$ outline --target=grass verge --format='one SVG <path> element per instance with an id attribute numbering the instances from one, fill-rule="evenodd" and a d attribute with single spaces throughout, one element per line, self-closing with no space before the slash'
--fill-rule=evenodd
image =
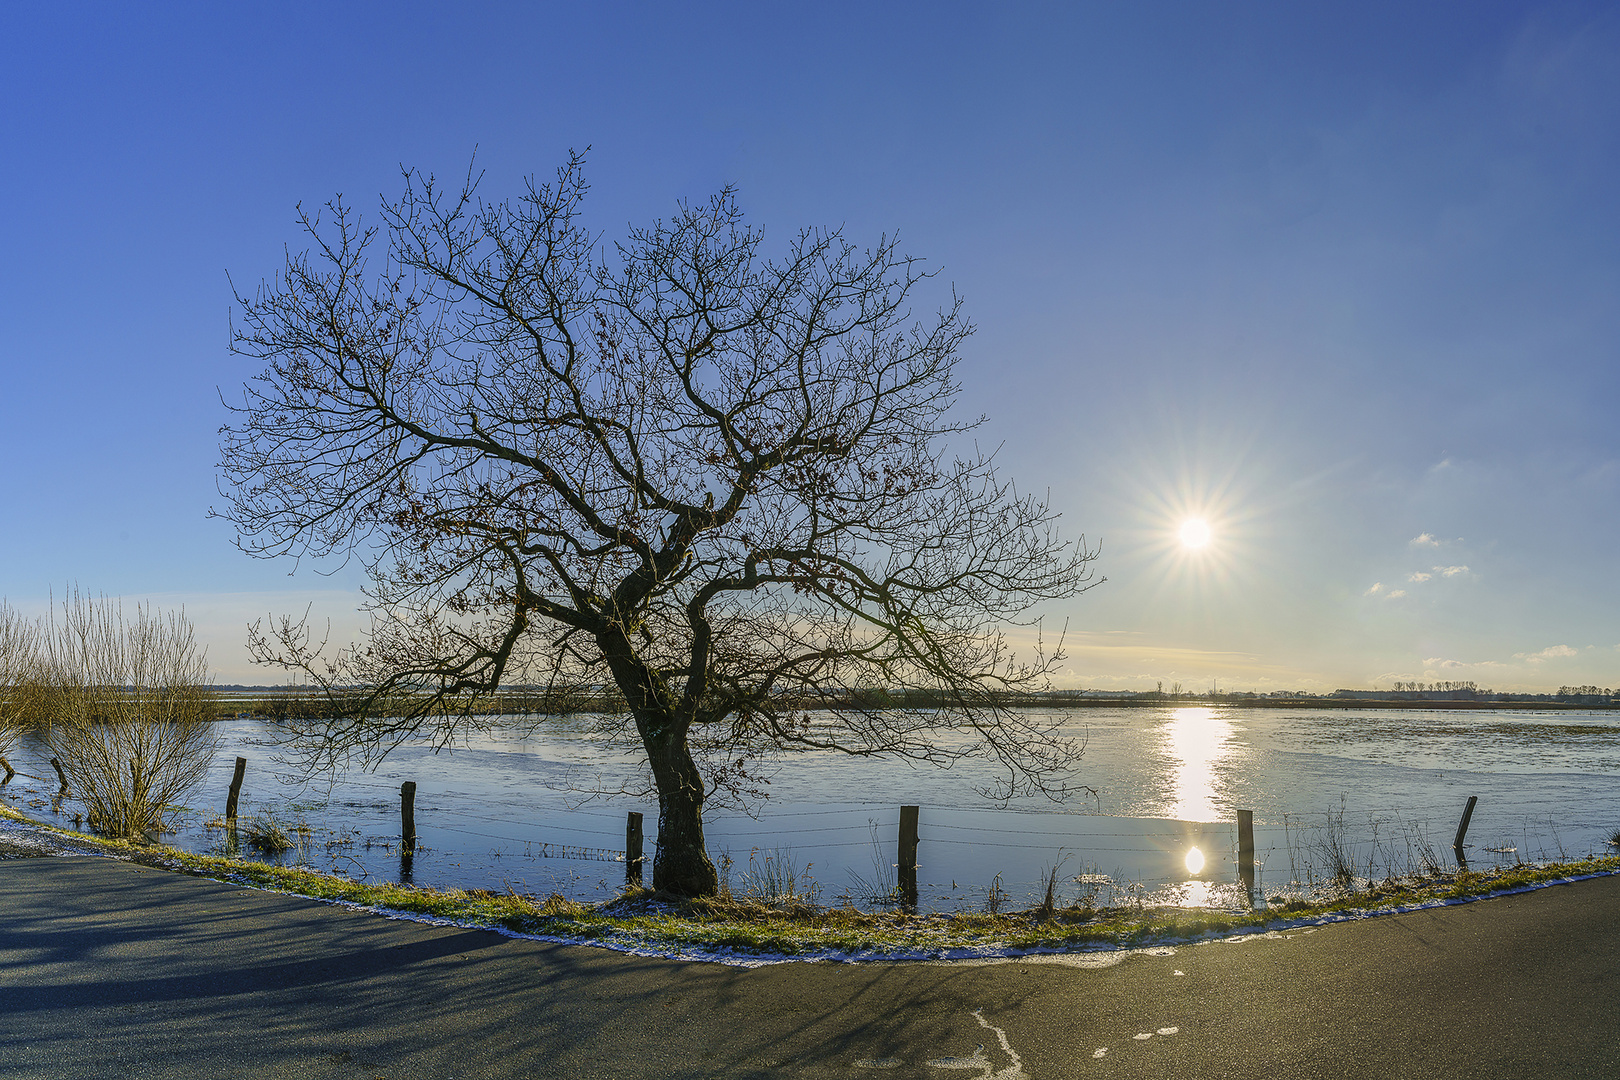
<path id="1" fill-rule="evenodd" d="M 484 890 L 434 889 L 354 880 L 305 869 L 182 851 L 165 846 L 99 840 L 36 822 L 2 806 L 0 814 L 145 865 L 197 876 L 367 908 L 552 939 L 668 955 L 776 958 L 879 959 L 960 958 L 1143 947 L 1413 908 L 1421 905 L 1471 899 L 1584 875 L 1620 873 L 1620 856 L 1596 857 L 1570 862 L 1444 873 L 1390 882 L 1325 903 L 1291 902 L 1254 911 L 1187 908 L 1040 908 L 1002 913 L 908 914 L 715 898 L 688 900 L 641 889 L 600 905 L 579 903 L 556 895 L 544 898 Z"/>

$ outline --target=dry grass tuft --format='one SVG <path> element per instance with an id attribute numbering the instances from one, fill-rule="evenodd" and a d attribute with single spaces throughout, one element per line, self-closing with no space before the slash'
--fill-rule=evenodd
<path id="1" fill-rule="evenodd" d="M 243 828 L 243 836 L 249 847 L 267 855 L 279 855 L 293 849 L 296 845 L 294 840 L 273 815 L 268 814 L 262 817 L 256 815 L 248 820 Z"/>

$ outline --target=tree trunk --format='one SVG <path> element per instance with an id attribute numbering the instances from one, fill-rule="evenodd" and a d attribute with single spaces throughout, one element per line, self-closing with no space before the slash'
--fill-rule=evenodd
<path id="1" fill-rule="evenodd" d="M 652 888 L 687 896 L 713 895 L 718 889 L 718 875 L 706 852 L 701 811 L 705 795 L 702 778 L 687 747 L 687 725 L 669 718 L 649 719 L 637 712 L 637 725 L 646 750 L 659 796 L 660 807 L 656 856 L 653 862 Z"/>

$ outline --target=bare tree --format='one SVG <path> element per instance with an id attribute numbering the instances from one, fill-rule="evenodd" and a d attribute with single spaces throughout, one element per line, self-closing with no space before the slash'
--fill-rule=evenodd
<path id="1" fill-rule="evenodd" d="M 86 805 L 90 826 L 107 835 L 133 838 L 160 828 L 167 810 L 203 779 L 217 746 L 206 660 L 183 613 L 159 613 L 142 604 L 128 620 L 117 602 L 73 592 L 54 610 L 42 636 L 43 718 L 49 725 L 47 737 L 75 795 Z"/>
<path id="2" fill-rule="evenodd" d="M 548 186 L 531 183 L 516 201 L 482 202 L 475 178 L 448 194 L 429 177 L 407 171 L 402 198 L 381 208 L 384 233 L 367 227 L 339 200 L 300 218 L 312 246 L 239 306 L 233 349 L 266 364 L 222 432 L 222 486 L 241 547 L 259 557 L 355 557 L 369 570 L 370 638 L 329 657 L 296 619 L 253 630 L 256 659 L 305 671 L 333 694 L 333 717 L 313 733 L 325 748 L 385 748 L 415 733 L 449 739 L 503 680 L 618 686 L 661 805 L 653 885 L 692 896 L 713 892 L 717 875 L 704 850 L 701 808 L 716 784 L 743 782 L 748 753 L 805 747 L 944 762 L 988 754 L 1013 790 L 1059 790 L 1076 753 L 1044 720 L 1004 707 L 1004 692 L 1039 685 L 1061 654 L 1041 649 L 1019 661 L 1001 633 L 1039 602 L 1088 588 L 1093 549 L 1058 538 L 1052 510 L 998 478 L 987 455 L 952 456 L 979 421 L 950 419 L 959 349 L 972 330 L 957 299 L 931 318 L 914 320 L 907 306 L 924 273 L 887 238 L 860 250 L 836 232 L 802 231 L 771 259 L 727 191 L 605 247 L 579 219 L 586 187 L 576 155 Z M 846 692 L 855 686 L 926 691 L 930 707 L 864 708 Z"/>

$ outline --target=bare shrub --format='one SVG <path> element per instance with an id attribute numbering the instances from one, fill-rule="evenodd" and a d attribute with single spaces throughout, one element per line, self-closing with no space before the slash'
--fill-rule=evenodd
<path id="1" fill-rule="evenodd" d="M 8 753 L 23 729 L 27 727 L 39 709 L 39 626 L 37 620 L 28 619 L 0 600 L 0 756 Z"/>
<path id="2" fill-rule="evenodd" d="M 129 837 L 162 829 L 164 813 L 203 778 L 217 746 L 205 656 L 184 613 L 157 613 L 143 603 L 127 621 L 118 601 L 84 596 L 74 591 L 54 610 L 42 636 L 47 737 L 76 795 L 86 806 L 91 827 L 107 835 Z"/>

